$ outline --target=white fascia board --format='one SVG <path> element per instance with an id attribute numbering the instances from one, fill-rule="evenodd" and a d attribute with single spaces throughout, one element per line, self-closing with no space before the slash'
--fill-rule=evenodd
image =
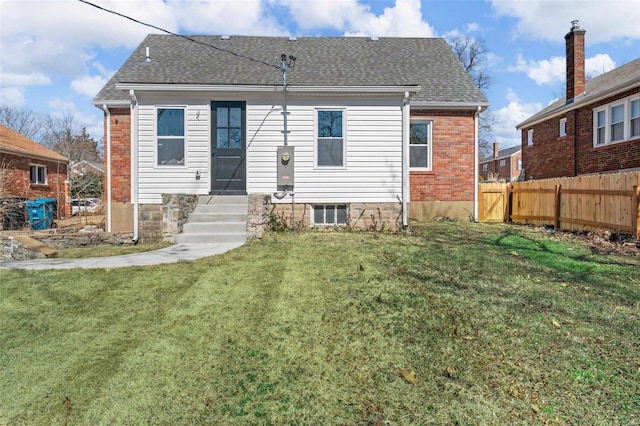
<path id="1" fill-rule="evenodd" d="M 282 85 L 202 85 L 180 84 L 147 84 L 125 83 L 117 83 L 116 88 L 120 90 L 151 91 L 171 91 L 194 92 L 282 92 Z M 387 93 L 394 93 L 417 92 L 421 89 L 419 85 L 403 86 L 305 86 L 287 85 L 287 91 L 291 93 L 370 93 L 374 94 Z"/>
<path id="2" fill-rule="evenodd" d="M 90 103 L 102 110 L 102 105 L 107 105 L 107 107 L 129 107 L 131 102 L 130 100 L 95 100 Z"/>
<path id="3" fill-rule="evenodd" d="M 479 106 L 482 111 L 491 106 L 489 102 L 446 102 L 418 101 L 411 101 L 411 105 L 412 109 L 422 109 L 426 108 L 429 109 L 452 110 L 472 110 L 476 111 Z"/>

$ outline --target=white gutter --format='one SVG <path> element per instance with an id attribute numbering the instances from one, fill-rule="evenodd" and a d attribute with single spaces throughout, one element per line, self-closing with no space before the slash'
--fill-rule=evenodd
<path id="1" fill-rule="evenodd" d="M 404 97 L 402 108 L 402 190 L 402 225 L 405 229 L 408 225 L 408 205 L 410 201 L 410 185 L 409 162 L 409 149 L 410 127 L 410 116 L 409 93 L 410 92 L 406 91 Z"/>
<path id="2" fill-rule="evenodd" d="M 192 84 L 147 84 L 125 83 L 117 83 L 116 88 L 120 90 L 155 91 L 209 92 L 279 92 L 283 90 L 281 85 L 214 85 Z M 399 86 L 295 86 L 287 85 L 287 92 L 322 92 L 345 93 L 403 93 L 407 91 L 414 93 L 421 90 L 421 86 L 417 85 Z"/>
<path id="3" fill-rule="evenodd" d="M 106 115 L 106 123 L 107 121 L 106 130 L 106 158 L 107 162 L 106 167 L 106 176 L 107 180 L 106 184 L 107 196 L 106 221 L 107 233 L 112 231 L 112 194 L 111 183 L 112 185 L 111 177 L 112 170 L 111 165 L 111 128 L 110 121 L 111 115 L 106 103 L 101 106 Z"/>
<path id="4" fill-rule="evenodd" d="M 133 241 L 137 244 L 139 237 L 139 209 L 138 178 L 138 101 L 133 88 L 129 92 L 131 100 L 131 188 L 133 208 Z"/>
<path id="5" fill-rule="evenodd" d="M 411 105 L 416 108 L 435 108 L 443 110 L 475 110 L 479 107 L 482 110 L 486 109 L 490 104 L 489 102 L 480 103 L 476 102 L 466 102 L 444 101 L 426 101 L 414 100 Z"/>
<path id="6" fill-rule="evenodd" d="M 479 221 L 479 196 L 478 192 L 479 178 L 479 115 L 482 109 L 482 106 L 478 105 L 477 110 L 474 115 L 474 221 L 477 222 Z"/>

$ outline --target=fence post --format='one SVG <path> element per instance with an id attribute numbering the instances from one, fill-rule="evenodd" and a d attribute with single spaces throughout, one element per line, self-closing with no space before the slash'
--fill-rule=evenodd
<path id="1" fill-rule="evenodd" d="M 555 188 L 555 194 L 554 217 L 554 229 L 559 230 L 560 228 L 560 221 L 561 199 L 561 185 L 556 185 Z"/>
<path id="2" fill-rule="evenodd" d="M 510 223 L 511 221 L 512 210 L 513 190 L 513 184 L 509 184 L 506 189 L 506 216 L 504 221 Z"/>
<path id="3" fill-rule="evenodd" d="M 633 186 L 632 209 L 632 225 L 634 229 L 635 237 L 638 240 L 640 240 L 640 186 L 637 185 Z"/>

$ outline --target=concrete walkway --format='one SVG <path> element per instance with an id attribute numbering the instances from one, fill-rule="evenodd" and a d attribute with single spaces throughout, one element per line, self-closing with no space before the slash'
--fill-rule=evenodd
<path id="1" fill-rule="evenodd" d="M 242 246 L 244 242 L 228 243 L 188 244 L 177 244 L 158 250 L 125 255 L 117 256 L 76 259 L 61 259 L 49 258 L 18 261 L 0 262 L 0 269 L 18 269 L 35 270 L 88 268 L 111 268 L 152 265 L 174 263 L 182 261 L 190 261 L 224 253 L 235 248 Z"/>

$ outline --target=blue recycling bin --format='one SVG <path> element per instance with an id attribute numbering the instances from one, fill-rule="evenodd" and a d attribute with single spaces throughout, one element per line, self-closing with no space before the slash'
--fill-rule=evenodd
<path id="1" fill-rule="evenodd" d="M 29 222 L 32 230 L 43 230 L 51 228 L 53 224 L 54 216 L 57 209 L 57 199 L 53 198 L 41 198 L 34 200 L 26 201 L 26 207 L 28 214 Z"/>

